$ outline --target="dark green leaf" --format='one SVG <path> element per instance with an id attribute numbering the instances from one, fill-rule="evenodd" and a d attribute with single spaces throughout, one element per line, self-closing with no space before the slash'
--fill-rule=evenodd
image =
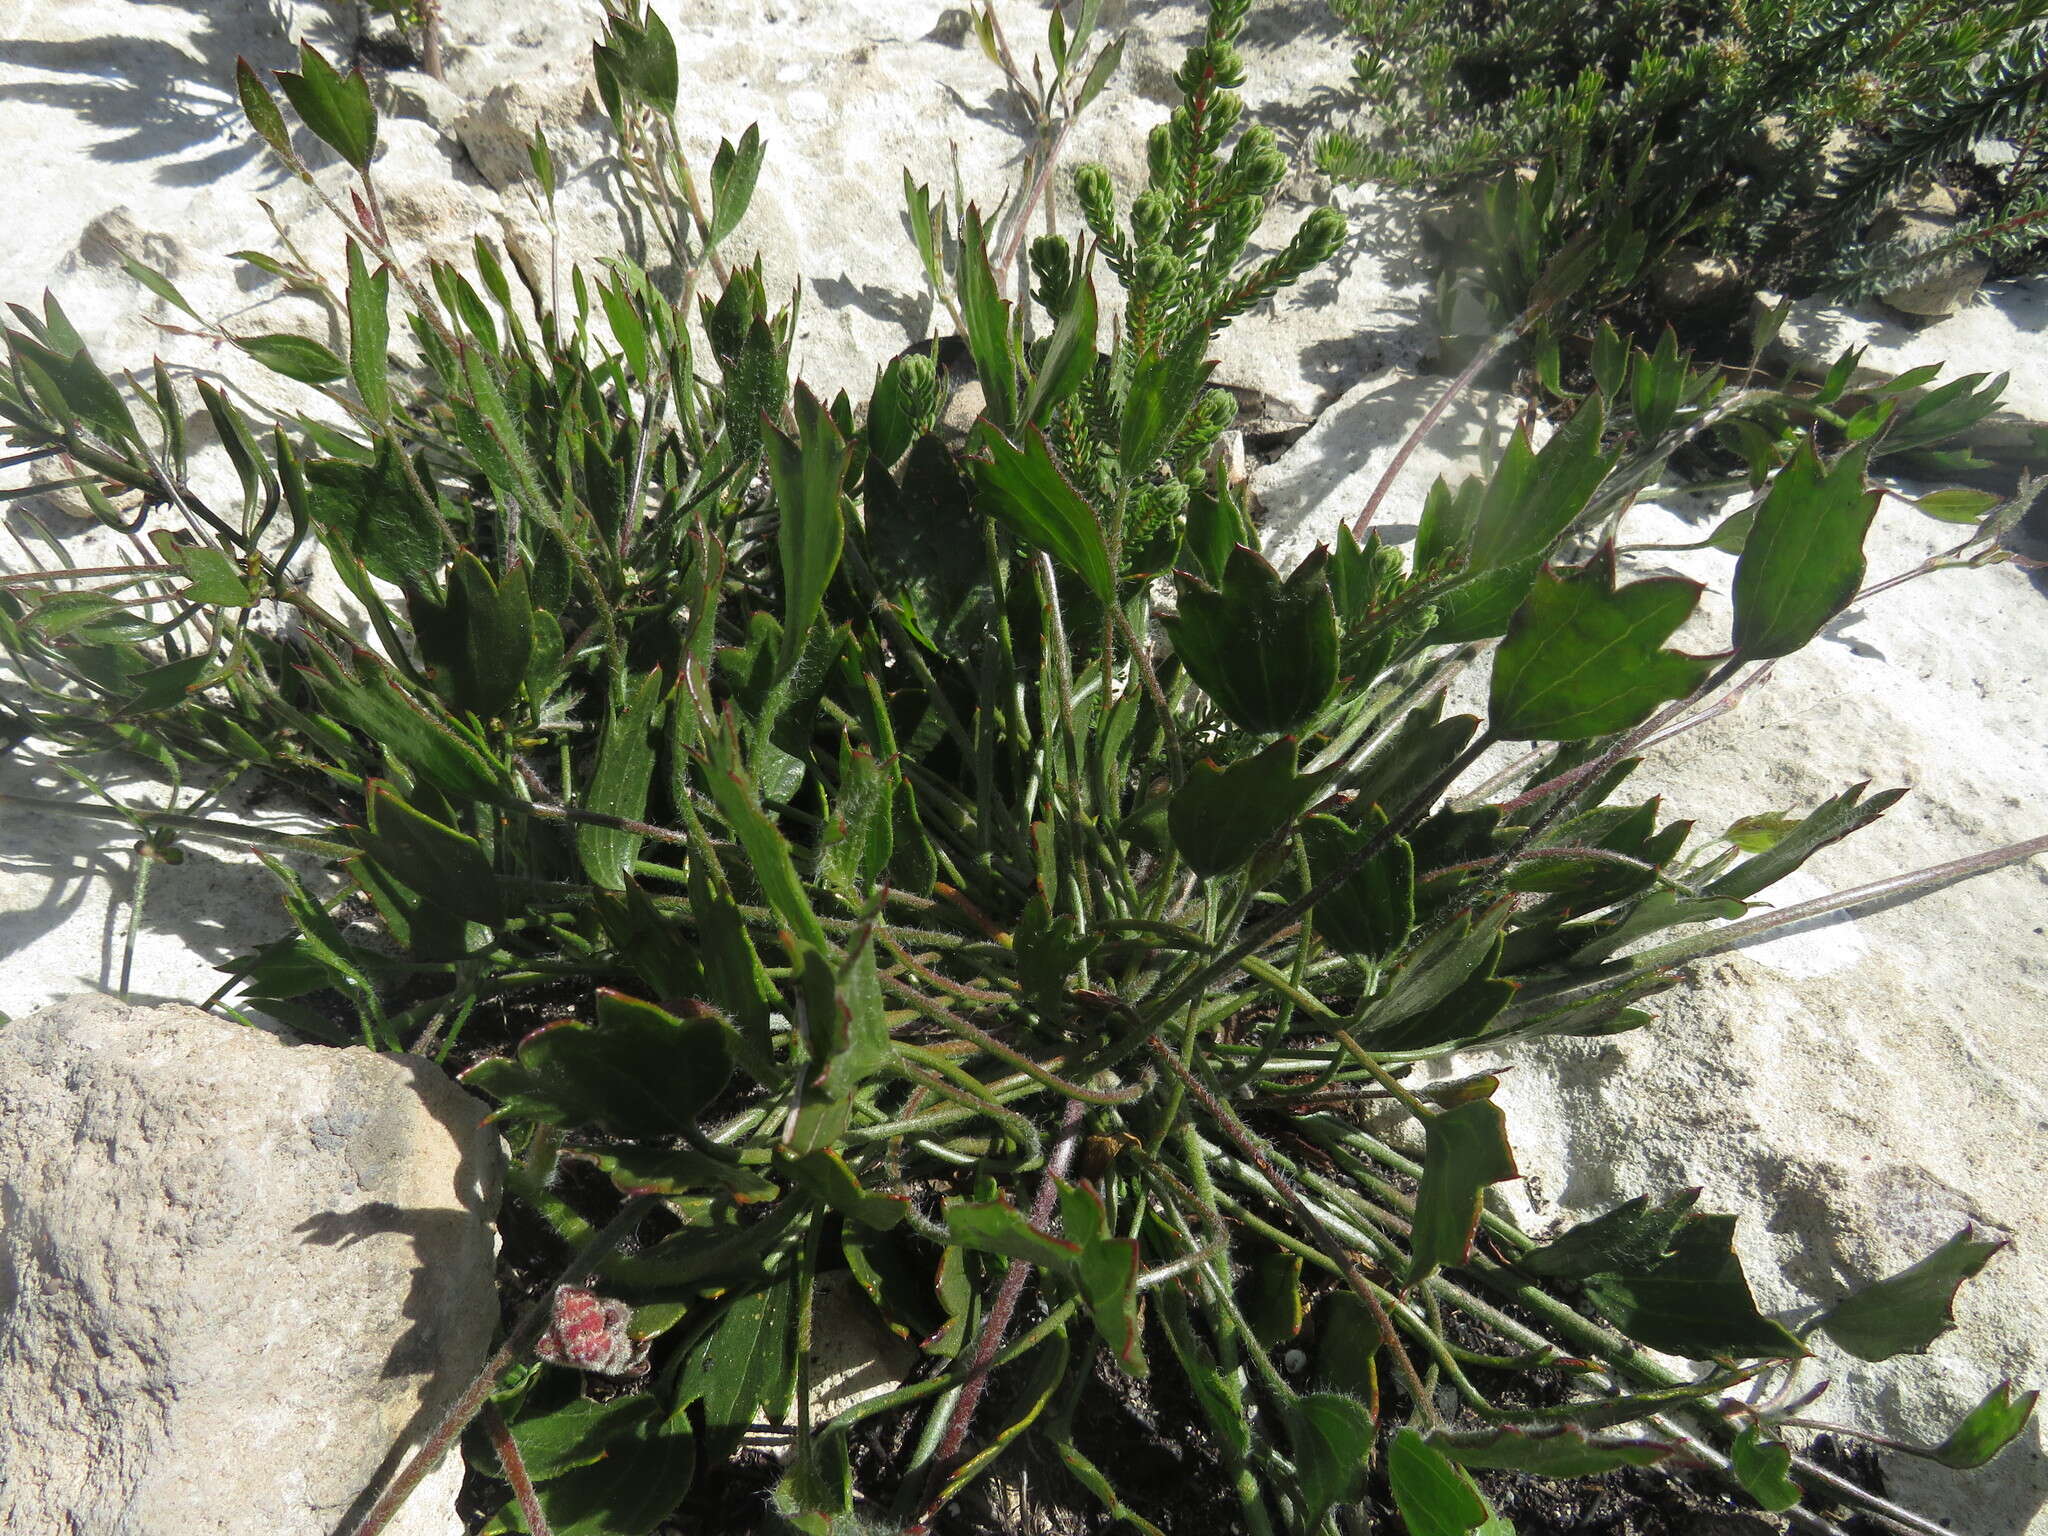
<path id="1" fill-rule="evenodd" d="M 784 588 L 783 641 L 779 671 L 788 672 L 799 657 L 841 556 L 844 538 L 842 487 L 853 449 L 815 397 L 800 383 L 795 390 L 796 439 L 771 428 L 768 435 L 769 464 L 780 521 L 778 540 Z"/>
<path id="2" fill-rule="evenodd" d="M 1492 1101 L 1480 1098 L 1438 1113 L 1425 1123 L 1424 1169 L 1413 1222 L 1412 1261 L 1407 1283 L 1414 1284 L 1441 1267 L 1455 1267 L 1465 1262 L 1480 1215 L 1485 1188 L 1519 1176 L 1507 1138 L 1504 1114 Z"/>
<path id="3" fill-rule="evenodd" d="M 1178 433 L 1216 364 L 1202 357 L 1211 340 L 1206 329 L 1196 326 L 1170 352 L 1149 352 L 1139 358 L 1135 367 L 1120 426 L 1119 457 L 1126 479 L 1134 480 L 1151 470 L 1152 464 Z"/>
<path id="4" fill-rule="evenodd" d="M 701 1111 L 721 1093 L 733 1070 L 728 1027 L 713 1015 L 700 1015 L 683 1021 L 647 1002 L 609 991 L 599 991 L 597 1023 L 563 1019 L 531 1033 L 518 1044 L 515 1059 L 493 1058 L 468 1069 L 462 1080 L 500 1100 L 500 1115 L 568 1126 L 599 1125 L 626 1136 L 673 1136 L 692 1130 Z"/>
<path id="5" fill-rule="evenodd" d="M 1391 1492 L 1409 1536 L 1464 1536 L 1488 1520 L 1489 1509 L 1468 1475 L 1410 1427 L 1398 1431 L 1387 1450 L 1387 1473 Z"/>
<path id="6" fill-rule="evenodd" d="M 1316 930 L 1337 950 L 1381 962 L 1399 951 L 1414 924 L 1414 857 L 1409 843 L 1397 838 L 1315 907 L 1313 920 Z M 1310 816 L 1301 828 L 1313 878 L 1319 881 L 1347 863 L 1375 833 L 1371 824 L 1352 829 L 1334 817 Z"/>
<path id="7" fill-rule="evenodd" d="M 690 1353 L 677 1380 L 676 1408 L 702 1400 L 708 1450 L 723 1459 L 737 1447 L 748 1428 L 767 1410 L 770 1415 L 787 1404 L 794 1382 L 793 1334 L 796 1309 L 788 1284 L 777 1284 L 731 1301 L 717 1324 Z"/>
<path id="8" fill-rule="evenodd" d="M 614 1441 L 622 1439 L 657 1414 L 661 1405 L 654 1396 L 636 1393 L 602 1404 L 580 1396 L 549 1412 L 518 1417 L 510 1426 L 528 1476 L 537 1482 L 550 1481 L 575 1468 L 597 1462 L 608 1454 Z"/>
<path id="9" fill-rule="evenodd" d="M 1336 616 L 1327 578 L 1327 552 L 1318 548 L 1282 582 L 1274 567 L 1252 548 L 1240 545 L 1231 552 L 1220 591 L 1185 571 L 1178 574 L 1179 612 L 1165 621 L 1176 654 L 1187 671 L 1232 722 L 1246 730 L 1264 733 L 1295 732 L 1316 717 L 1336 685 L 1338 654 Z"/>
<path id="10" fill-rule="evenodd" d="M 1313 781 L 1296 776 L 1297 741 L 1283 736 L 1261 751 L 1224 769 L 1207 758 L 1195 764 L 1169 806 L 1168 823 L 1174 842 L 1191 869 L 1204 876 L 1222 875 L 1240 868 L 1262 846 L 1281 833 L 1313 793 Z"/>
<path id="11" fill-rule="evenodd" d="M 277 80 L 305 125 L 360 173 L 368 169 L 376 148 L 377 122 L 366 79 L 359 68 L 344 77 L 309 44 L 300 43 L 300 72 L 278 72 Z"/>
<path id="12" fill-rule="evenodd" d="M 1077 920 L 1069 912 L 1053 916 L 1043 892 L 1034 893 L 1012 937 L 1019 975 L 1026 998 L 1047 1014 L 1062 1013 L 1069 981 L 1077 970 L 1103 943 L 1102 933 L 1080 934 Z"/>
<path id="13" fill-rule="evenodd" d="M 458 553 L 450 571 L 448 615 L 459 638 L 453 692 L 456 706 L 489 721 L 507 713 L 524 685 L 534 642 L 534 613 L 528 589 L 527 566 L 517 565 L 497 581 L 480 560 L 466 550 Z"/>
<path id="14" fill-rule="evenodd" d="M 783 1166 L 791 1179 L 823 1204 L 863 1226 L 884 1230 L 900 1224 L 907 1213 L 908 1197 L 871 1194 L 836 1150 L 825 1148 L 784 1159 Z"/>
<path id="15" fill-rule="evenodd" d="M 620 1145 L 608 1150 L 577 1148 L 563 1154 L 586 1160 L 602 1171 L 622 1194 L 651 1193 L 665 1196 L 701 1192 L 718 1192 L 740 1205 L 772 1201 L 782 1192 L 778 1186 L 748 1167 L 690 1149 L 668 1150 Z"/>
<path id="16" fill-rule="evenodd" d="M 1797 1505 L 1801 1497 L 1801 1489 L 1790 1479 L 1791 1451 L 1781 1443 L 1764 1440 L 1758 1426 L 1751 1424 L 1738 1435 L 1731 1452 L 1732 1467 L 1743 1488 L 1767 1512 L 1778 1513 Z"/>
<path id="17" fill-rule="evenodd" d="M 1594 1305 L 1628 1337 L 1651 1348 L 1693 1359 L 1794 1359 L 1807 1353 L 1796 1337 L 1758 1312 L 1732 1241 L 1734 1216 L 1695 1215 L 1682 1224 L 1672 1240 L 1670 1254 L 1653 1268 L 1637 1274 L 1599 1273 L 1585 1279 L 1585 1292 Z"/>
<path id="18" fill-rule="evenodd" d="M 1026 394 L 1020 420 L 1031 425 L 1044 425 L 1055 408 L 1074 393 L 1087 380 L 1096 363 L 1097 297 L 1091 276 L 1083 275 L 1049 342 Z"/>
<path id="19" fill-rule="evenodd" d="M 1001 1199 L 984 1202 L 948 1201 L 944 1209 L 947 1229 L 954 1242 L 964 1247 L 1021 1260 L 1062 1275 L 1070 1274 L 1081 1249 L 1078 1245 L 1048 1236 L 1032 1226 L 1026 1215 Z"/>
<path id="20" fill-rule="evenodd" d="M 1616 588 L 1611 547 L 1584 567 L 1561 574 L 1542 572 L 1495 654 L 1490 697 L 1492 728 L 1503 739 L 1564 741 L 1588 739 L 1626 730 L 1648 718 L 1661 704 L 1689 695 L 1705 680 L 1711 661 L 1659 648 L 1695 607 L 1701 589 L 1694 582 L 1660 577 Z"/>
<path id="21" fill-rule="evenodd" d="M 1376 1416 L 1379 1396 L 1376 1356 L 1382 1345 L 1378 1325 L 1362 1298 L 1341 1288 L 1326 1295 L 1318 1306 L 1315 1334 L 1314 1380 L 1318 1386 L 1349 1396 L 1363 1404 Z"/>
<path id="22" fill-rule="evenodd" d="M 625 705 L 607 724 L 594 773 L 581 801 L 584 809 L 628 821 L 638 821 L 644 816 L 655 763 L 657 740 L 665 705 L 662 672 L 655 668 L 631 685 Z M 597 887 L 622 891 L 645 837 L 622 827 L 582 824 L 576 828 L 577 852 L 586 875 Z"/>
<path id="23" fill-rule="evenodd" d="M 1516 1266 L 1531 1274 L 1574 1281 L 1604 1271 L 1633 1274 L 1650 1272 L 1667 1257 L 1673 1236 L 1695 1206 L 1701 1190 L 1692 1187 L 1652 1206 L 1647 1196 L 1637 1196 L 1601 1216 L 1585 1221 L 1519 1259 Z"/>
<path id="24" fill-rule="evenodd" d="M 1865 485 L 1866 444 L 1849 450 L 1824 469 L 1808 441 L 1778 474 L 1758 511 L 1738 564 L 1734 586 L 1734 647 L 1748 660 L 1782 657 L 1803 647 L 1854 598 L 1866 570 L 1862 544 L 1880 499 L 1880 492 Z"/>
<path id="25" fill-rule="evenodd" d="M 489 856 L 478 841 L 416 810 L 383 781 L 371 780 L 366 800 L 368 826 L 355 834 L 356 843 L 406 885 L 426 899 L 464 919 L 495 926 L 504 920 L 503 893 Z"/>
<path id="26" fill-rule="evenodd" d="M 1863 1288 L 1829 1310 L 1815 1325 L 1833 1341 L 1856 1358 L 1876 1362 L 1904 1353 L 1920 1353 L 1953 1324 L 1952 1303 L 1960 1286 L 1980 1271 L 2007 1242 L 1978 1239 L 1967 1226 L 1941 1248 L 1905 1270 Z"/>
<path id="27" fill-rule="evenodd" d="M 1332 1506 L 1355 1502 L 1363 1493 L 1376 1426 L 1364 1406 L 1338 1394 L 1317 1392 L 1301 1395 L 1285 1405 L 1288 1437 L 1301 1487 L 1304 1511 L 1300 1529 L 1315 1529 Z"/>
<path id="28" fill-rule="evenodd" d="M 1011 329 L 1011 306 L 1002 296 L 988 256 L 985 233 L 978 209 L 969 205 L 962 220 L 959 277 L 960 299 L 970 352 L 985 396 L 987 418 L 1002 434 L 1011 434 L 1018 421 L 1018 364 Z"/>
<path id="29" fill-rule="evenodd" d="M 713 159 L 712 172 L 713 209 L 706 244 L 714 247 L 723 241 L 737 226 L 750 204 L 765 152 L 757 124 L 749 124 L 737 148 L 723 138 Z"/>
<path id="30" fill-rule="evenodd" d="M 1575 520 L 1613 464 L 1613 457 L 1600 452 L 1605 415 L 1598 396 L 1590 397 L 1539 452 L 1531 452 L 1526 434 L 1518 431 L 1511 440 L 1502 461 L 1487 484 L 1466 547 L 1472 571 L 1496 570 L 1546 555 L 1559 535 Z"/>
<path id="31" fill-rule="evenodd" d="M 1043 433 L 1035 426 L 1026 429 L 1025 446 L 1021 451 L 1000 435 L 988 440 L 988 457 L 970 460 L 982 503 L 1026 542 L 1048 551 L 1063 565 L 1081 577 L 1091 591 L 1104 602 L 1114 601 L 1114 583 L 1104 531 L 1095 511 L 1066 480 L 1054 462 Z"/>
<path id="32" fill-rule="evenodd" d="M 339 459 L 317 459 L 305 464 L 308 511 L 325 536 L 373 574 L 400 586 L 427 588 L 439 569 L 444 548 L 437 511 L 421 505 L 399 462 L 398 451 L 390 438 L 379 438 L 375 460 L 368 465 Z"/>

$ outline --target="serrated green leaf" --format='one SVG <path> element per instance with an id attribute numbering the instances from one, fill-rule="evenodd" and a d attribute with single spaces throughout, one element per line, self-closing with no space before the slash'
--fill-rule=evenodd
<path id="1" fill-rule="evenodd" d="M 1259 848 L 1280 834 L 1313 794 L 1314 782 L 1295 775 L 1299 743 L 1290 736 L 1282 737 L 1259 752 L 1221 769 L 1209 758 L 1195 763 L 1169 805 L 1168 825 L 1175 844 L 1190 868 L 1204 876 L 1224 875 L 1243 866 Z"/>
<path id="2" fill-rule="evenodd" d="M 1517 1267 L 1533 1275 L 1577 1281 L 1598 1272 L 1647 1273 L 1668 1257 L 1672 1239 L 1695 1205 L 1701 1190 L 1692 1187 L 1653 1205 L 1647 1196 L 1637 1196 L 1601 1216 L 1582 1222 L 1516 1261 Z"/>
<path id="3" fill-rule="evenodd" d="M 1413 849 L 1406 841 L 1397 838 L 1315 907 L 1313 922 L 1318 933 L 1337 950 L 1379 961 L 1396 954 L 1413 928 L 1415 917 Z M 1353 829 L 1332 816 L 1312 816 L 1303 823 L 1301 831 L 1313 878 L 1319 881 L 1348 862 L 1375 833 L 1371 823 Z"/>
<path id="4" fill-rule="evenodd" d="M 1004 1200 L 976 1202 L 948 1201 L 945 1207 L 945 1224 L 954 1242 L 964 1247 L 1021 1260 L 1062 1275 L 1069 1274 L 1081 1251 L 1078 1245 L 1048 1236 L 1033 1226 L 1026 1215 Z"/>
<path id="5" fill-rule="evenodd" d="M 1178 573 L 1179 612 L 1163 621 L 1182 666 L 1235 725 L 1260 733 L 1295 732 L 1313 720 L 1333 692 L 1337 680 L 1338 640 L 1335 610 L 1327 578 L 1327 552 L 1318 548 L 1282 581 L 1275 568 L 1253 549 L 1240 545 L 1231 552 L 1220 590 L 1185 572 Z"/>
<path id="6" fill-rule="evenodd" d="M 1659 649 L 1696 606 L 1701 588 L 1677 578 L 1654 578 L 1616 588 L 1612 548 L 1582 568 L 1561 573 L 1542 572 L 1495 654 L 1490 697 L 1492 729 L 1505 740 L 1581 741 L 1629 729 L 1649 717 L 1661 704 L 1689 695 L 1704 681 L 1712 663 L 1707 659 Z"/>
<path id="7" fill-rule="evenodd" d="M 2036 1405 L 2040 1393 L 2030 1391 L 2014 1399 L 2010 1380 L 2001 1383 L 1971 1410 L 1943 1442 L 1926 1454 L 1942 1465 L 1961 1470 L 1972 1470 L 1986 1464 L 2023 1431 Z"/>
<path id="8" fill-rule="evenodd" d="M 1492 1101 L 1480 1098 L 1441 1112 L 1425 1122 L 1424 1170 L 1416 1203 L 1411 1244 L 1412 1260 L 1406 1283 L 1415 1284 L 1441 1267 L 1455 1267 L 1466 1262 L 1487 1186 L 1520 1177 L 1506 1135 L 1505 1116 Z"/>
<path id="9" fill-rule="evenodd" d="M 867 1227 L 884 1230 L 901 1224 L 908 1210 L 908 1197 L 871 1194 L 836 1150 L 824 1147 L 798 1156 L 785 1156 L 782 1164 L 792 1181 L 830 1208 Z"/>
<path id="10" fill-rule="evenodd" d="M 1732 1468 L 1744 1489 L 1766 1512 L 1777 1513 L 1789 1509 L 1800 1501 L 1801 1489 L 1790 1479 L 1791 1451 L 1781 1443 L 1765 1440 L 1758 1426 L 1751 1424 L 1738 1435 L 1731 1451 Z"/>
<path id="11" fill-rule="evenodd" d="M 1585 1293 L 1603 1315 L 1630 1338 L 1648 1347 L 1692 1359 L 1794 1359 L 1808 1353 L 1796 1337 L 1758 1312 L 1732 1241 L 1735 1217 L 1696 1214 L 1682 1224 L 1672 1239 L 1668 1256 L 1651 1269 L 1634 1274 L 1601 1272 L 1584 1280 Z"/>
<path id="12" fill-rule="evenodd" d="M 490 858 L 478 841 L 415 809 L 386 782 L 372 779 L 365 799 L 367 827 L 356 830 L 354 839 L 359 847 L 422 897 L 466 920 L 497 926 L 505 917 L 503 893 Z"/>
<path id="13" fill-rule="evenodd" d="M 1920 1353 L 1953 1324 L 1952 1303 L 1960 1286 L 1980 1271 L 2007 1241 L 1978 1239 L 1967 1226 L 1935 1252 L 1902 1271 L 1863 1288 L 1828 1310 L 1815 1326 L 1856 1358 L 1876 1362 L 1904 1353 Z"/>
<path id="14" fill-rule="evenodd" d="M 379 438 L 375 458 L 369 465 L 334 458 L 312 460 L 304 466 L 308 511 L 316 525 L 343 552 L 377 576 L 401 586 L 425 589 L 439 571 L 444 548 L 437 512 L 421 505 L 398 460 L 398 450 L 390 438 Z"/>
<path id="15" fill-rule="evenodd" d="M 278 72 L 277 80 L 307 128 L 359 172 L 367 171 L 376 150 L 377 121 L 366 78 L 358 68 L 343 76 L 309 44 L 301 43 L 299 72 Z"/>

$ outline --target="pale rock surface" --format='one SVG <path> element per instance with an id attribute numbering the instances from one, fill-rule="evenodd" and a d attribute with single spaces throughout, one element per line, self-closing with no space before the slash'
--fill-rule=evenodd
<path id="1" fill-rule="evenodd" d="M 133 1008 L 107 998 L 77 997 L 0 1029 L 0 1529 L 175 1536 L 329 1536 L 483 1364 L 496 1318 L 490 1219 L 497 1202 L 500 1148 L 479 1104 L 423 1059 L 300 1047 L 185 1007 Z M 422 1536 L 461 1530 L 450 1509 L 462 1466 L 447 1460 L 389 1530 Z"/>
<path id="2" fill-rule="evenodd" d="M 1316 544 L 1333 541 L 1339 521 L 1351 522 L 1358 516 L 1390 463 L 1429 409 L 1446 393 L 1450 380 L 1388 370 L 1357 384 L 1319 416 L 1312 427 L 1272 463 L 1252 470 L 1250 478 L 1268 555 L 1282 571 L 1289 569 Z M 1469 389 L 1457 397 L 1403 465 L 1372 522 L 1383 540 L 1401 546 L 1413 541 L 1430 488 L 1442 476 L 1454 486 L 1497 456 L 1517 424 L 1521 405 L 1510 396 Z"/>

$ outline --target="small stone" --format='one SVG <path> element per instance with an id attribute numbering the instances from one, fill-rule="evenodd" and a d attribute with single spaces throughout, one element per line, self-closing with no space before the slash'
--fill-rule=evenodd
<path id="1" fill-rule="evenodd" d="M 839 1269 L 818 1275 L 812 1292 L 812 1343 L 807 1364 L 809 1385 L 808 1416 L 813 1428 L 822 1426 L 835 1416 L 904 1385 L 917 1365 L 918 1353 L 907 1341 L 889 1330 L 851 1272 Z M 786 1462 L 795 1450 L 793 1405 L 788 1416 L 761 1436 L 749 1437 L 749 1449 L 768 1451 Z"/>
<path id="2" fill-rule="evenodd" d="M 81 995 L 0 1028 L 0 1411 L 0 1529 L 23 1532 L 121 1532 L 128 1536 L 331 1536 L 482 1366 L 497 1319 L 491 1220 L 498 1195 L 500 1142 L 482 1123 L 487 1110 L 422 1058 L 302 1045 L 180 1005 L 144 1007 Z M 447 1458 L 388 1529 L 410 1536 L 451 1536 L 462 1528 L 452 1504 L 463 1473 L 460 1456 Z"/>
<path id="3" fill-rule="evenodd" d="M 1964 226 L 1964 218 L 1953 192 L 1923 175 L 1911 182 L 1896 196 L 1893 206 L 1880 212 L 1865 230 L 1865 242 L 1877 263 L 1942 245 Z M 1964 250 L 1947 254 L 1930 267 L 1920 268 L 1914 280 L 1880 290 L 1883 301 L 1902 313 L 1922 317 L 1942 317 L 1953 313 L 1974 298 L 1991 271 L 1989 262 Z"/>
<path id="4" fill-rule="evenodd" d="M 454 122 L 453 130 L 484 180 L 501 191 L 535 180 L 529 152 L 537 129 L 545 132 L 560 175 L 610 152 L 594 117 L 594 76 L 588 68 L 547 70 L 502 84 Z"/>
<path id="5" fill-rule="evenodd" d="M 1679 247 L 1671 251 L 1653 270 L 1651 277 L 1653 290 L 1661 303 L 1672 309 L 1698 308 L 1729 296 L 1740 285 L 1741 269 L 1732 258 L 1713 255 L 1695 248 Z"/>
<path id="6" fill-rule="evenodd" d="M 938 426 L 938 435 L 951 446 L 957 448 L 963 445 L 974 424 L 987 410 L 986 392 L 978 381 L 970 380 L 954 389 L 941 414 Z"/>
<path id="7" fill-rule="evenodd" d="M 444 82 L 419 71 L 401 70 L 390 72 L 383 81 L 386 97 L 384 110 L 387 116 L 420 119 L 448 133 L 464 112 L 466 104 L 461 95 Z"/>

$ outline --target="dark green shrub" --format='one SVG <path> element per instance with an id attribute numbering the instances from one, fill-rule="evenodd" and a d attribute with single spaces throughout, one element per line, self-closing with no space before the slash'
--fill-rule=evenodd
<path id="1" fill-rule="evenodd" d="M 1189 1472 L 1253 1532 L 1321 1532 L 1365 1496 L 1391 1500 L 1412 1532 L 1474 1529 L 1490 1517 L 1467 1468 L 1560 1474 L 1703 1460 L 1782 1508 L 1812 1475 L 1775 1437 L 1797 1405 L 1725 1408 L 1721 1393 L 1802 1354 L 1815 1330 L 1868 1359 L 1921 1347 L 1946 1325 L 1948 1294 L 1996 1249 L 1968 1234 L 1794 1332 L 1759 1314 L 1730 1245 L 1732 1219 L 1648 1195 L 1541 1247 L 1485 1203 L 1514 1164 L 1488 1075 L 1415 1090 L 1411 1064 L 1471 1048 L 1639 1028 L 1683 962 L 1865 894 L 1748 916 L 1751 899 L 1896 799 L 1855 786 L 1814 810 L 1687 851 L 1691 828 L 1622 795 L 1640 751 L 1812 636 L 1858 593 L 1872 458 L 1932 444 L 1991 408 L 1981 377 L 1920 395 L 1748 388 L 1602 333 L 1590 392 L 1542 450 L 1518 435 L 1493 473 L 1434 492 L 1412 557 L 1350 530 L 1287 574 L 1270 567 L 1211 449 L 1232 415 L 1204 356 L 1215 333 L 1331 253 L 1343 224 L 1320 213 L 1276 256 L 1244 258 L 1283 167 L 1267 134 L 1236 130 L 1242 0 L 1216 0 L 1130 209 L 1095 167 L 1074 177 L 1092 240 L 1030 244 L 1038 339 L 1029 343 L 984 221 L 909 189 L 924 264 L 958 312 L 988 407 L 957 450 L 933 434 L 945 381 L 916 351 L 882 366 L 864 412 L 788 379 L 789 323 L 752 267 L 716 274 L 760 169 L 759 135 L 722 145 L 701 185 L 678 153 L 676 52 L 660 20 L 616 0 L 596 59 L 601 93 L 673 267 L 572 274 L 569 309 L 519 291 L 487 243 L 470 273 L 396 266 L 374 220 L 335 207 L 349 234 L 346 357 L 291 337 L 235 340 L 347 408 L 348 431 L 292 421 L 259 432 L 209 383 L 195 386 L 242 478 L 239 506 L 209 506 L 190 489 L 180 380 L 112 381 L 56 307 L 15 311 L 0 402 L 17 463 L 57 453 L 144 499 L 152 555 L 123 570 L 33 572 L 0 582 L 0 633 L 24 686 L 16 726 L 69 743 L 277 781 L 326 813 L 313 836 L 130 812 L 153 840 L 222 835 L 325 861 L 346 885 L 332 897 L 274 858 L 295 931 L 238 964 L 239 1002 L 327 1039 L 461 1056 L 516 1146 L 510 1196 L 543 1232 L 517 1258 L 556 1273 L 428 1450 L 483 1413 L 473 1464 L 515 1491 L 491 1527 L 644 1534 L 722 1467 L 758 1418 L 806 1402 L 817 1276 L 845 1269 L 927 1363 L 902 1389 L 799 1431 L 774 1507 L 798 1530 L 922 1528 L 1011 1445 L 1029 1440 L 1111 1516 L 1153 1530 L 1116 1447 L 1088 1435 L 1148 1393 L 1203 1456 Z M 1697 657 L 1664 648 L 1700 591 L 1672 578 L 1617 584 L 1613 538 L 1629 501 L 1686 441 L 1731 432 L 1767 493 L 1714 536 L 1743 549 L 1731 650 Z M 376 125 L 365 85 L 309 52 L 281 84 L 307 126 L 355 168 L 372 211 Z M 1974 1466 L 2019 1432 L 2034 1401 L 2000 1388 L 1931 1456 Z M 1049 121 L 1097 78 L 1092 5 L 1056 21 Z M 316 544 L 371 617 L 365 643 L 287 573 Z M 1443 714 L 1448 680 L 1491 649 L 1490 718 Z M 276 101 L 246 68 L 239 84 L 254 127 L 301 174 Z M 1527 749 L 1453 800 L 1444 795 L 1500 742 Z M 1112 325 L 1091 275 L 1098 255 L 1130 293 Z M 393 295 L 421 364 L 391 360 Z M 590 1397 L 575 1362 L 635 1385 Z M 1985 525 L 1955 559 L 1995 558 Z M 1642 1347 L 1699 1362 L 1681 1378 Z"/>
<path id="2" fill-rule="evenodd" d="M 1354 81 L 1368 127 L 1330 132 L 1317 145 L 1318 165 L 1343 181 L 1369 178 L 1438 189 L 1492 185 L 1516 170 L 1541 172 L 1533 188 L 1516 188 L 1531 209 L 1474 231 L 1474 244 L 1519 242 L 1522 261 L 1540 264 L 1582 229 L 1614 237 L 1603 265 L 1606 305 L 1640 294 L 1660 260 L 1680 246 L 1737 258 L 1748 286 L 1857 295 L 1898 286 L 1967 254 L 1991 255 L 2011 273 L 2038 269 L 2048 208 L 2048 162 L 2038 141 L 2048 103 L 2048 7 L 2034 0 L 1980 6 L 1903 0 L 1802 0 L 1780 7 L 1728 0 L 1682 5 L 1514 0 L 1440 5 L 1420 0 L 1331 0 L 1357 48 Z M 1888 198 L 1917 176 L 1951 174 L 1985 136 L 2004 135 L 2019 147 L 2002 173 L 1959 172 L 1973 208 L 1954 228 L 1902 248 L 1864 243 L 1864 228 Z M 1521 295 L 1499 293 L 1506 317 L 1521 308 Z"/>

